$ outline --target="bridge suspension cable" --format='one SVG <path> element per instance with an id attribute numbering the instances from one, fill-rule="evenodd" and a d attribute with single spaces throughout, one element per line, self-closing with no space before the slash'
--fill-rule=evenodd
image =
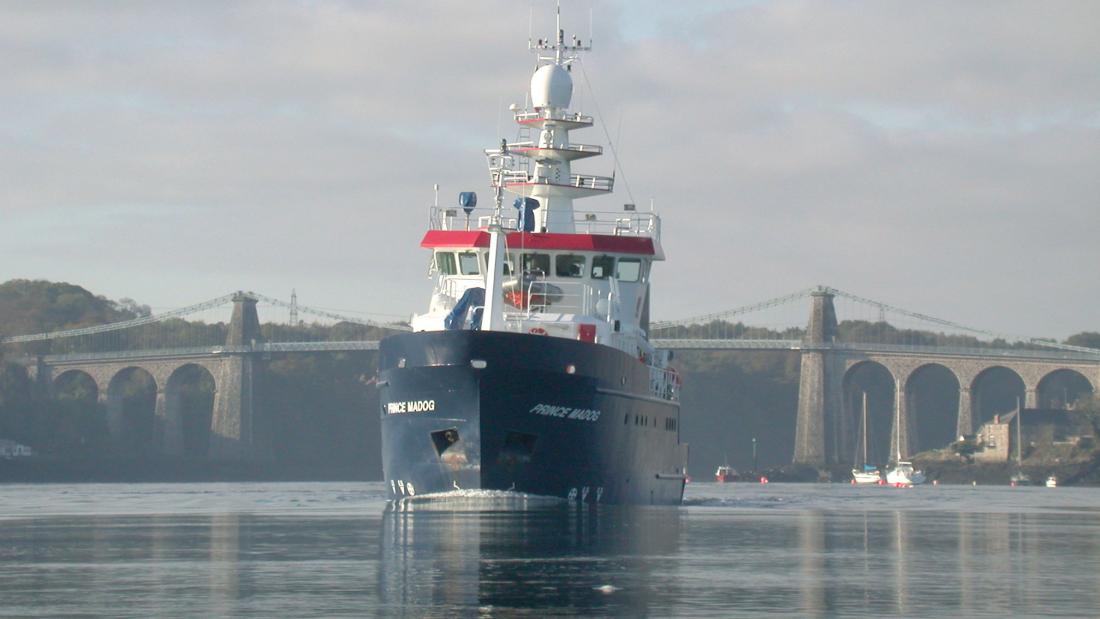
<path id="1" fill-rule="evenodd" d="M 728 310 L 671 321 L 658 321 L 651 324 L 651 332 L 683 326 L 705 324 L 713 321 L 726 319 L 736 316 L 770 308 L 788 303 L 808 297 L 815 289 L 807 289 L 764 301 Z"/>
<path id="2" fill-rule="evenodd" d="M 236 294 L 228 294 L 205 302 L 157 314 L 124 321 L 83 328 L 63 330 L 51 332 L 7 337 L 0 339 L 0 343 L 16 343 L 40 341 L 58 339 L 96 334 L 121 330 L 148 324 L 160 322 L 173 318 L 192 314 L 211 309 L 231 302 Z"/>
<path id="3" fill-rule="evenodd" d="M 973 327 L 909 310 L 826 286 L 817 286 L 767 300 L 724 311 L 700 315 L 684 319 L 652 322 L 650 333 L 655 336 L 670 329 L 695 325 L 703 325 L 717 321 L 727 321 L 734 317 L 791 303 L 808 297 L 815 292 L 822 292 L 851 301 L 876 308 L 879 312 L 879 322 L 886 322 L 886 312 L 916 320 L 920 322 L 975 335 L 1025 344 L 1037 347 L 1095 355 L 1100 354 L 1100 350 L 1060 343 L 1046 339 L 1002 333 Z"/>
<path id="4" fill-rule="evenodd" d="M 911 311 L 829 287 L 822 287 L 824 291 L 828 292 L 836 296 L 860 303 L 873 306 L 880 310 L 902 315 L 925 322 L 936 324 L 941 326 L 1003 340 L 1020 342 L 1036 346 L 1076 352 L 1093 353 L 1100 352 L 1096 349 L 1059 343 L 1044 339 L 996 332 L 977 328 Z"/>
<path id="5" fill-rule="evenodd" d="M 272 297 L 249 291 L 228 294 L 196 304 L 151 315 L 123 321 L 81 328 L 61 330 L 34 334 L 11 336 L 0 338 L 0 344 L 10 344 L 62 339 L 113 332 L 165 321 L 205 311 L 232 303 L 236 295 L 241 294 L 259 301 L 287 309 L 294 307 L 299 311 L 317 316 L 359 325 L 399 331 L 411 330 L 409 326 L 397 324 L 387 324 L 365 319 L 346 316 L 301 305 L 294 305 Z"/>
<path id="6" fill-rule="evenodd" d="M 266 303 L 287 309 L 293 309 L 297 312 L 309 314 L 344 322 L 390 330 L 405 331 L 410 331 L 411 327 L 399 324 L 388 324 L 361 318 L 352 317 L 314 308 L 297 303 L 293 304 L 271 297 L 257 293 L 247 292 L 248 295 Z"/>

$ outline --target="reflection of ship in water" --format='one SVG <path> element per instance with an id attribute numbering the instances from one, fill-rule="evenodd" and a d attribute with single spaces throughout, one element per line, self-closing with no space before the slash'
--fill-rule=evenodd
<path id="1" fill-rule="evenodd" d="M 759 492 L 744 491 L 732 506 L 725 496 L 691 497 L 684 508 L 605 506 L 597 511 L 560 505 L 545 509 L 501 511 L 425 511 L 410 501 L 412 512 L 384 513 L 382 488 L 361 493 L 327 490 L 308 501 L 309 488 L 265 490 L 257 503 L 232 503 L 240 486 L 200 499 L 210 488 L 191 489 L 148 503 L 155 514 L 117 513 L 120 495 L 157 493 L 143 488 L 111 494 L 103 512 L 53 516 L 47 509 L 88 500 L 103 491 L 65 490 L 47 502 L 27 502 L 0 529 L 5 610 L 12 616 L 361 616 L 743 616 L 850 617 L 1093 616 L 1100 601 L 1094 567 L 1100 548 L 1094 509 L 1071 499 L 1083 494 L 1043 491 L 1006 493 L 1001 489 L 940 488 L 945 503 L 929 510 L 926 496 L 906 493 L 837 502 L 834 491 L 777 487 Z M 159 513 L 184 505 L 195 513 Z M 230 504 L 260 511 L 228 510 Z"/>
<path id="2" fill-rule="evenodd" d="M 429 611 L 440 616 L 472 616 L 491 608 L 493 615 L 554 613 L 640 616 L 653 613 L 660 600 L 651 582 L 656 572 L 668 569 L 666 558 L 677 554 L 681 527 L 679 510 L 605 505 L 590 509 L 561 504 L 525 510 L 475 511 L 434 510 L 388 511 L 382 521 L 381 545 L 382 553 L 378 574 L 382 608 L 391 616 L 423 616 Z"/>

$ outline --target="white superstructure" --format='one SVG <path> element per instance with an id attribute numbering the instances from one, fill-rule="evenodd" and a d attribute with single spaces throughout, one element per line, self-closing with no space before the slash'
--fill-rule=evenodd
<path id="1" fill-rule="evenodd" d="M 572 142 L 570 131 L 593 126 L 593 118 L 570 110 L 573 90 L 571 67 L 589 46 L 575 38 L 567 42 L 559 24 L 554 40 L 531 41 L 529 46 L 539 57 L 530 85 L 530 109 L 513 106 L 514 118 L 520 128 L 520 139 L 486 151 L 494 204 L 479 208 L 472 193 L 464 193 L 456 207 L 431 207 L 430 228 L 420 245 L 434 251 L 429 272 L 435 283 L 429 311 L 412 317 L 413 331 L 472 329 L 507 331 L 582 340 L 617 348 L 651 366 L 655 389 L 665 394 L 675 393 L 678 381 L 668 366 L 667 355 L 656 352 L 647 339 L 650 274 L 653 262 L 665 258 L 660 243 L 660 218 L 653 212 L 639 214 L 632 203 L 615 212 L 577 211 L 573 200 L 612 192 L 614 177 L 574 173 L 573 161 L 602 155 L 603 147 Z"/>

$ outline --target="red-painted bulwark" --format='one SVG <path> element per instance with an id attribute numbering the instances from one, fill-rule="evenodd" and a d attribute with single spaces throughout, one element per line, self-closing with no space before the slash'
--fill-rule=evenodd
<path id="1" fill-rule="evenodd" d="M 521 247 L 528 250 L 568 250 L 651 255 L 655 253 L 652 239 L 647 237 L 635 237 L 607 235 L 508 232 L 507 238 L 508 249 L 515 250 Z M 487 231 L 443 230 L 430 230 L 425 235 L 420 245 L 425 248 L 480 248 L 489 246 L 489 235 Z"/>

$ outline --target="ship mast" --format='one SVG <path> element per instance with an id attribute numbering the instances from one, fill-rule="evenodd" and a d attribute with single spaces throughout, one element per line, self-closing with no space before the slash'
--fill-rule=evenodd
<path id="1" fill-rule="evenodd" d="M 493 183 L 495 206 L 488 227 L 490 242 L 485 288 L 486 292 L 482 330 L 497 331 L 504 327 L 503 309 L 504 302 L 501 293 L 503 282 L 503 268 L 506 237 L 503 228 L 502 208 L 503 198 L 503 183 L 498 181 L 503 175 L 503 171 L 511 162 L 506 143 L 502 140 L 501 148 L 498 155 L 489 155 L 490 176 L 497 181 Z"/>
<path id="2" fill-rule="evenodd" d="M 502 291 L 506 219 L 503 213 L 503 191 L 517 194 L 516 206 L 522 215 L 516 219 L 523 222 L 521 229 L 532 232 L 575 233 L 572 199 L 611 193 L 614 177 L 573 174 L 570 161 L 602 154 L 602 147 L 570 143 L 569 130 L 593 126 L 593 118 L 569 111 L 573 89 L 570 71 L 580 52 L 591 50 L 591 41 L 586 45 L 575 36 L 567 44 L 562 27 L 559 2 L 556 15 L 554 39 L 528 40 L 528 48 L 537 54 L 537 68 L 530 82 L 531 110 L 519 110 L 513 105 L 516 122 L 524 129 L 537 132 L 537 139 L 512 143 L 502 140 L 499 148 L 485 150 L 495 201 L 495 209 L 488 227 L 490 242 L 485 287 L 486 292 L 482 330 L 501 330 L 504 326 Z"/>
<path id="3" fill-rule="evenodd" d="M 569 110 L 573 93 L 572 66 L 579 58 L 579 53 L 591 50 L 591 40 L 586 44 L 573 35 L 568 42 L 561 26 L 560 4 L 556 13 L 555 37 L 528 41 L 528 48 L 537 56 L 536 69 L 530 81 L 530 110 L 513 106 L 514 118 L 521 128 L 521 135 L 530 131 L 530 138 L 504 145 L 498 150 L 485 150 L 489 158 L 493 187 L 503 186 L 505 190 L 519 196 L 518 208 L 527 208 L 527 199 L 533 200 L 534 232 L 575 233 L 573 199 L 611 193 L 614 181 L 613 177 L 574 173 L 571 166 L 572 160 L 601 155 L 601 146 L 570 143 L 569 131 L 593 126 L 593 118 Z M 493 170 L 494 157 L 502 157 L 511 153 L 510 165 Z"/>

